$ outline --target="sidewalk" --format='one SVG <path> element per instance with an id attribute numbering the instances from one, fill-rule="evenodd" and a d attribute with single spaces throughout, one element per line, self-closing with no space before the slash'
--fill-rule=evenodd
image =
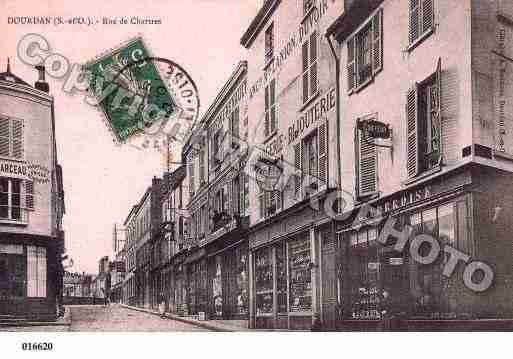
<path id="1" fill-rule="evenodd" d="M 208 320 L 202 321 L 189 317 L 181 317 L 174 314 L 169 313 L 165 313 L 165 317 L 170 319 L 175 320 L 205 328 L 213 331 L 230 332 L 249 331 L 247 324 L 247 320 Z M 160 316 L 160 313 L 152 310 L 130 306 L 123 304 L 119 304 L 119 305 L 128 309 L 139 311 L 151 314 Z"/>
<path id="2" fill-rule="evenodd" d="M 65 312 L 63 316 L 58 318 L 54 321 L 31 321 L 23 319 L 15 318 L 9 318 L 5 317 L 0 319 L 0 328 L 11 327 L 20 327 L 18 328 L 27 327 L 69 327 L 71 324 L 71 312 L 69 308 L 65 306 Z"/>

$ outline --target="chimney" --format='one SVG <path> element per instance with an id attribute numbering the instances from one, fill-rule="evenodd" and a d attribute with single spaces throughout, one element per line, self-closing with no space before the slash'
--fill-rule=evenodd
<path id="1" fill-rule="evenodd" d="M 49 90 L 49 85 L 45 80 L 45 67 L 41 65 L 37 65 L 39 66 L 35 66 L 35 67 L 38 72 L 38 79 L 35 84 L 35 88 L 41 91 L 47 92 L 48 94 Z"/>

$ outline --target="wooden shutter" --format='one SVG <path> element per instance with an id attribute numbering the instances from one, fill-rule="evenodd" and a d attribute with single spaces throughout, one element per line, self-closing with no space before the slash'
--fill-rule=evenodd
<path id="1" fill-rule="evenodd" d="M 309 97 L 311 97 L 317 92 L 318 88 L 318 75 L 317 71 L 318 57 L 317 51 L 318 41 L 318 35 L 317 31 L 313 31 L 310 37 L 310 64 L 309 75 L 310 79 L 309 84 L 310 88 Z"/>
<path id="2" fill-rule="evenodd" d="M 264 130 L 264 134 L 266 138 L 269 136 L 270 132 L 269 133 L 270 120 L 269 115 L 270 117 L 269 109 L 270 105 L 269 92 L 269 86 L 266 86 L 265 89 L 265 115 Z"/>
<path id="3" fill-rule="evenodd" d="M 433 100 L 434 102 L 435 108 L 433 121 L 434 123 L 436 133 L 436 137 L 438 141 L 438 149 L 437 149 L 439 157 L 439 164 L 441 160 L 442 150 L 442 136 L 441 132 L 442 128 L 441 103 L 442 95 L 441 90 L 442 92 L 442 85 L 441 62 L 441 58 L 438 58 L 437 65 L 435 73 L 435 85 L 436 93 Z"/>
<path id="4" fill-rule="evenodd" d="M 309 42 L 305 41 L 302 46 L 302 102 L 305 103 L 308 101 L 309 95 L 309 76 L 308 72 L 309 62 L 309 58 L 308 54 L 309 50 Z"/>
<path id="5" fill-rule="evenodd" d="M 12 133 L 13 145 L 12 143 L 13 148 L 12 157 L 16 158 L 17 159 L 23 159 L 24 155 L 23 146 L 23 120 L 17 119 L 12 119 Z"/>
<path id="6" fill-rule="evenodd" d="M 318 185 L 322 186 L 329 184 L 328 183 L 328 125 L 328 121 L 326 121 L 320 125 L 318 129 L 318 178 L 323 182 Z"/>
<path id="7" fill-rule="evenodd" d="M 418 174 L 419 170 L 418 127 L 418 85 L 416 84 L 413 88 L 408 91 L 406 104 L 407 134 L 407 173 L 409 178 L 414 177 Z"/>
<path id="8" fill-rule="evenodd" d="M 270 132 L 269 134 L 273 133 L 276 129 L 276 109 L 275 105 L 276 99 L 276 81 L 274 78 L 270 83 L 270 89 L 269 93 L 270 101 L 270 109 L 269 107 L 270 115 Z"/>
<path id="9" fill-rule="evenodd" d="M 414 42 L 420 35 L 420 0 L 409 0 L 409 40 L 410 44 Z"/>
<path id="10" fill-rule="evenodd" d="M 422 2 L 422 33 L 424 33 L 432 28 L 434 24 L 434 11 L 433 0 L 421 0 Z"/>
<path id="11" fill-rule="evenodd" d="M 360 130 L 358 130 L 358 167 L 359 171 L 358 176 L 359 184 L 358 182 L 359 194 L 361 196 L 371 195 L 377 191 L 377 153 L 376 148 L 371 141 L 371 139 L 367 137 L 367 134 Z"/>
<path id="12" fill-rule="evenodd" d="M 33 210 L 34 208 L 34 185 L 33 181 L 30 181 L 26 180 L 25 182 L 24 180 L 25 188 L 25 208 Z"/>
<path id="13" fill-rule="evenodd" d="M 356 80 L 357 82 L 356 73 L 356 50 L 355 52 L 356 37 L 354 36 L 347 40 L 347 74 L 348 92 L 352 92 L 353 89 L 357 87 Z"/>
<path id="14" fill-rule="evenodd" d="M 381 8 L 374 16 L 372 22 L 373 35 L 372 36 L 372 47 L 373 51 L 372 55 L 372 59 L 373 75 L 382 70 L 383 64 L 383 51 L 382 38 L 383 34 L 382 29 L 383 24 L 382 21 L 383 12 Z"/>
<path id="15" fill-rule="evenodd" d="M 10 157 L 10 120 L 5 118 L 0 118 L 0 156 L 5 157 Z"/>
<path id="16" fill-rule="evenodd" d="M 302 187 L 302 170 L 303 158 L 302 143 L 300 140 L 298 143 L 294 145 L 294 155 L 295 177 L 295 193 L 297 194 L 301 193 Z"/>

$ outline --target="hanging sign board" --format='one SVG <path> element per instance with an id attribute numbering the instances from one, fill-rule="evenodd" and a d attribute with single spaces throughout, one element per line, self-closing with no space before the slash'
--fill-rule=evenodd
<path id="1" fill-rule="evenodd" d="M 363 120 L 358 122 L 358 126 L 361 130 L 365 131 L 368 137 L 376 139 L 386 139 L 390 138 L 390 130 L 389 125 L 378 121 L 372 120 Z"/>

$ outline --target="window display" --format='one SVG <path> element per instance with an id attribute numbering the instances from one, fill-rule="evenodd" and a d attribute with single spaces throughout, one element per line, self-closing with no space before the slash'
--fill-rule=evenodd
<path id="1" fill-rule="evenodd" d="M 256 302 L 256 315 L 265 314 L 271 314 L 273 311 L 273 271 L 272 252 L 270 247 L 259 250 L 255 254 L 255 280 Z"/>
<path id="2" fill-rule="evenodd" d="M 223 306 L 222 287 L 222 259 L 221 255 L 215 256 L 215 274 L 212 282 L 213 290 L 213 294 L 214 312 L 216 316 L 222 316 L 223 312 L 222 311 Z"/>
<path id="3" fill-rule="evenodd" d="M 310 266 L 311 260 L 310 241 L 308 237 L 292 241 L 289 244 L 289 258 L 290 280 L 290 312 L 297 312 L 310 311 L 312 304 L 312 292 L 311 273 Z"/>
<path id="4" fill-rule="evenodd" d="M 276 247 L 277 285 L 277 293 L 278 313 L 287 313 L 287 273 L 285 251 L 285 242 Z"/>
<path id="5" fill-rule="evenodd" d="M 236 300 L 237 306 L 236 313 L 243 315 L 248 314 L 248 303 L 249 299 L 248 290 L 248 270 L 247 261 L 248 257 L 247 252 L 247 248 L 238 247 L 235 252 L 236 254 L 237 266 L 236 271 L 237 277 L 236 281 L 237 287 L 237 295 Z"/>

